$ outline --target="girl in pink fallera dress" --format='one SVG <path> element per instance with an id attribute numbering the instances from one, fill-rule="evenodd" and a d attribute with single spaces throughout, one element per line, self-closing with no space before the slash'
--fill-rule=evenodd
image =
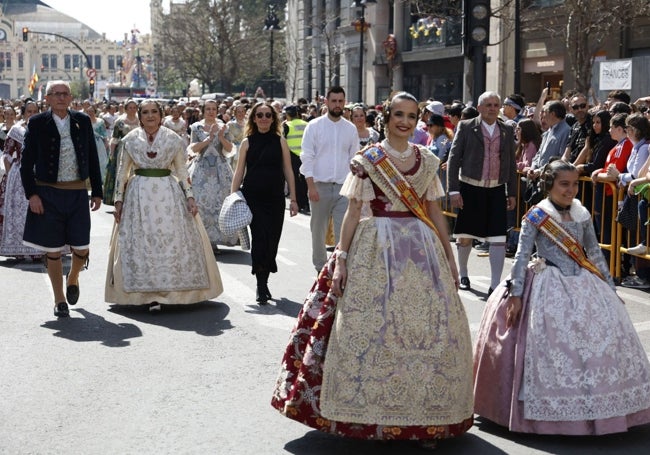
<path id="1" fill-rule="evenodd" d="M 597 435 L 627 431 L 629 427 L 650 423 L 650 364 L 623 303 L 616 294 L 614 284 L 596 238 L 590 214 L 576 198 L 579 174 L 572 164 L 557 159 L 544 166 L 541 178 L 548 197 L 529 210 L 524 219 L 510 279 L 500 285 L 488 300 L 479 329 L 474 357 L 475 393 L 475 413 L 517 432 L 572 435 Z M 534 246 L 538 256 L 529 263 Z"/>

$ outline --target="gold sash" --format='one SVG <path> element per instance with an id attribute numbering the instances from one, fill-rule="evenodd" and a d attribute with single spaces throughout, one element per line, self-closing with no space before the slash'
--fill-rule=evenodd
<path id="1" fill-rule="evenodd" d="M 435 234 L 439 237 L 439 233 L 433 222 L 429 217 L 420 198 L 412 186 L 395 166 L 387 156 L 385 152 L 379 144 L 375 144 L 366 147 L 359 152 L 377 171 L 378 176 L 382 179 L 383 186 L 393 192 L 393 197 L 400 199 L 411 212 L 433 230 Z"/>
<path id="2" fill-rule="evenodd" d="M 581 245 L 558 223 L 546 212 L 541 208 L 537 206 L 533 206 L 525 215 L 525 219 L 539 229 L 545 236 L 551 240 L 565 253 L 580 266 L 599 277 L 604 281 L 607 281 L 598 268 L 587 258 Z"/>

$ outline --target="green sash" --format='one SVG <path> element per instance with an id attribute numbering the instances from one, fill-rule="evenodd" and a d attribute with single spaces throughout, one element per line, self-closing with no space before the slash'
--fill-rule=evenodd
<path id="1" fill-rule="evenodd" d="M 134 171 L 135 175 L 143 176 L 148 177 L 163 177 L 168 176 L 172 173 L 170 169 L 155 169 L 143 168 L 139 168 Z"/>

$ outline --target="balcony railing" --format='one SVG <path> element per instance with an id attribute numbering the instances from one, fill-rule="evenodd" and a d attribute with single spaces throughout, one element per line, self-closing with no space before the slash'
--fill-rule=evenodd
<path id="1" fill-rule="evenodd" d="M 443 18 L 431 16 L 419 19 L 409 27 L 408 34 L 411 50 L 416 50 L 424 48 L 453 46 L 461 44 L 461 36 L 462 30 L 460 17 L 450 16 Z"/>

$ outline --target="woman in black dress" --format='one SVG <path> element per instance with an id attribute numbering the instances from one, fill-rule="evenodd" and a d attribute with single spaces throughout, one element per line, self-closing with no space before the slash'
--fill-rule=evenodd
<path id="1" fill-rule="evenodd" d="M 299 210 L 295 197 L 294 179 L 287 142 L 281 133 L 281 123 L 276 111 L 267 102 L 259 102 L 252 108 L 246 124 L 245 137 L 240 146 L 237 167 L 232 181 L 231 192 L 235 192 L 241 189 L 253 215 L 253 219 L 250 226 L 252 239 L 251 246 L 252 274 L 256 275 L 257 283 L 256 301 L 261 305 L 265 304 L 272 298 L 267 283 L 269 274 L 277 272 L 276 257 L 284 219 L 285 203 L 285 180 L 289 188 L 290 198 L 290 216 L 295 216 Z"/>

